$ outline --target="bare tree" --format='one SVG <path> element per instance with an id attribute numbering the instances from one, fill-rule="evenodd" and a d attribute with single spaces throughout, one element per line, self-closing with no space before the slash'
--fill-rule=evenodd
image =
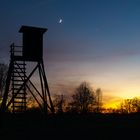
<path id="1" fill-rule="evenodd" d="M 8 66 L 6 64 L 2 63 L 0 65 L 0 99 L 2 99 L 4 89 L 6 81 L 7 74 L 8 68 Z"/>
<path id="2" fill-rule="evenodd" d="M 71 110 L 74 110 L 81 113 L 85 113 L 89 112 L 91 108 L 94 103 L 95 99 L 94 93 L 92 89 L 88 83 L 86 82 L 84 82 L 80 84 L 79 87 L 75 90 L 75 94 L 72 95 L 73 102 L 72 100 L 71 104 L 70 102 Z"/>
<path id="3" fill-rule="evenodd" d="M 58 113 L 63 113 L 64 112 L 65 100 L 64 95 L 62 94 L 60 95 L 55 95 L 53 102 L 54 108 L 55 106 L 55 111 Z"/>
<path id="4" fill-rule="evenodd" d="M 96 106 L 96 111 L 97 113 L 101 112 L 102 102 L 102 92 L 100 88 L 98 88 L 95 93 L 96 103 L 95 102 Z"/>
<path id="5" fill-rule="evenodd" d="M 121 113 L 129 113 L 136 112 L 140 112 L 140 99 L 136 97 L 132 98 L 134 99 L 126 99 L 122 101 L 118 107 L 119 108 Z"/>
<path id="6" fill-rule="evenodd" d="M 140 112 L 140 98 L 134 97 L 132 101 L 132 103 L 133 107 L 136 112 Z"/>

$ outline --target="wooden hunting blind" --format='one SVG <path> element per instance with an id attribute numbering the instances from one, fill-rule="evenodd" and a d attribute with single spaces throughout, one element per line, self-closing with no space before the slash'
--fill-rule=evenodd
<path id="1" fill-rule="evenodd" d="M 15 46 L 14 43 L 10 46 L 11 50 L 10 51 L 10 55 L 11 57 L 6 81 L 6 85 L 2 102 L 1 107 L 1 111 L 4 112 L 10 107 L 13 113 L 17 113 L 24 112 L 27 110 L 27 101 L 28 103 L 27 97 L 29 93 L 34 99 L 40 108 L 43 112 L 48 112 L 49 109 L 51 111 L 49 112 L 54 112 L 54 109 L 51 98 L 48 84 L 43 61 L 43 34 L 48 30 L 45 28 L 34 27 L 28 26 L 22 26 L 18 32 L 23 33 L 23 42 L 22 46 Z M 31 78 L 36 71 L 38 77 L 37 79 L 37 76 L 35 81 L 31 81 Z M 38 86 L 37 86 L 33 83 L 37 80 L 39 80 L 38 82 Z M 30 65 L 31 64 L 26 62 L 30 62 L 35 64 L 34 65 Z M 30 72 L 26 71 L 27 69 L 28 68 L 29 68 Z M 27 67 L 28 64 L 29 66 Z"/>
<path id="2" fill-rule="evenodd" d="M 42 60 L 43 56 L 43 34 L 48 30 L 44 28 L 33 27 L 27 26 L 22 26 L 19 31 L 21 33 L 23 33 L 23 58 L 27 61 L 37 61 Z"/>

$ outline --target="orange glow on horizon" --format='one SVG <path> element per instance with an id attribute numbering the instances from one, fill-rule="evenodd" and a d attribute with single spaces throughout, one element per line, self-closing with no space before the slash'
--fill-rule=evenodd
<path id="1" fill-rule="evenodd" d="M 103 107 L 104 108 L 109 109 L 107 108 L 117 109 L 119 104 L 121 103 L 121 101 L 119 102 L 114 102 L 110 103 L 112 102 L 104 104 Z"/>

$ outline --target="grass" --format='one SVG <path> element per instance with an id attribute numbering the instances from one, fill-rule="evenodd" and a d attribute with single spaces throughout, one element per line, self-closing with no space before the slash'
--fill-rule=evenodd
<path id="1" fill-rule="evenodd" d="M 1 117 L 1 123 L 0 127 L 1 131 L 0 132 L 0 136 L 5 139 L 11 138 L 18 139 L 20 136 L 20 139 L 27 139 L 25 138 L 33 139 L 40 138 L 49 138 L 62 139 L 66 137 L 71 138 L 81 139 L 85 137 L 86 138 L 103 139 L 107 138 L 108 139 L 126 139 L 133 138 L 133 139 L 137 136 L 139 136 L 140 122 L 140 114 L 88 114 L 84 115 L 74 114 L 49 115 L 48 116 L 38 113 L 26 113 L 24 114 L 6 114 L 2 116 Z"/>

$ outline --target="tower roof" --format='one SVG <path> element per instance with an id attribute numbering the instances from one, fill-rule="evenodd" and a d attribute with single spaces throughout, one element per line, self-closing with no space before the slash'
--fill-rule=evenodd
<path id="1" fill-rule="evenodd" d="M 23 26 L 25 25 L 21 26 L 20 30 L 18 31 L 21 33 L 36 33 L 34 32 L 42 33 L 42 34 L 46 32 L 47 30 L 47 28 L 43 28 L 30 26 Z"/>

